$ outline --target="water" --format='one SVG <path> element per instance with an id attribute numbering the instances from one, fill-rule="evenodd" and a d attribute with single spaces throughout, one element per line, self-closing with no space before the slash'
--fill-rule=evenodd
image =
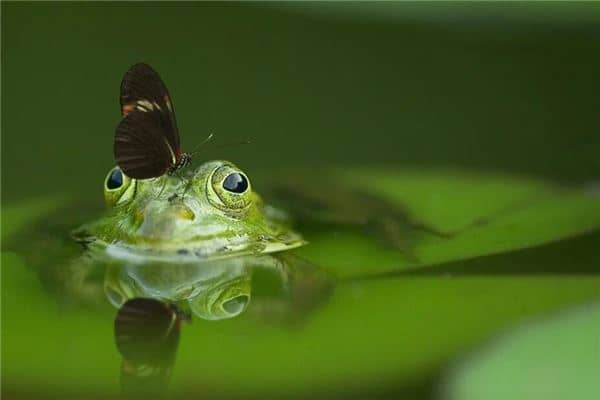
<path id="1" fill-rule="evenodd" d="M 572 190 L 599 180 L 597 131 L 600 8 L 596 5 L 463 6 L 403 5 L 358 5 L 153 4 L 2 4 L 3 85 L 2 192 L 3 207 L 2 302 L 2 392 L 8 398 L 119 398 L 135 365 L 158 363 L 152 395 L 133 384 L 136 394 L 155 399 L 163 389 L 175 398 L 354 397 L 440 397 L 441 381 L 454 361 L 519 323 L 599 298 L 598 211 L 593 199 L 555 193 L 555 183 Z M 198 161 L 225 157 L 241 166 L 268 201 L 268 181 L 293 185 L 303 193 L 310 193 L 296 175 L 316 184 L 318 193 L 337 201 L 324 215 L 347 218 L 319 225 L 303 219 L 295 222 L 310 244 L 288 256 L 305 260 L 287 270 L 262 259 L 181 271 L 174 286 L 152 283 L 123 266 L 89 265 L 81 261 L 82 249 L 68 238 L 68 231 L 102 213 L 102 179 L 114 163 L 112 152 L 113 131 L 118 121 L 118 85 L 124 70 L 137 61 L 148 61 L 161 73 L 172 94 L 185 150 L 191 149 L 213 131 L 218 145 L 251 138 L 252 145 L 207 146 Z M 134 295 L 180 301 L 176 310 L 151 303 L 145 306 L 165 340 L 152 341 L 151 330 L 143 331 L 133 355 L 119 341 L 114 322 L 124 297 L 112 296 L 106 282 L 120 282 L 127 276 Z M 235 281 L 237 293 L 227 307 L 237 317 L 215 321 L 205 309 L 180 300 Z M 405 212 L 418 224 L 451 230 L 487 218 L 483 226 L 454 240 L 420 230 L 400 231 L 401 244 L 384 240 L 394 235 L 384 224 Z M 376 210 L 375 226 L 358 226 L 346 217 L 364 215 L 364 210 Z M 342 177 L 335 185 L 317 186 L 325 171 L 336 169 Z M 160 361 L 135 358 L 157 350 Z M 357 188 L 372 197 L 352 197 Z M 178 329 L 160 323 L 176 319 Z"/>

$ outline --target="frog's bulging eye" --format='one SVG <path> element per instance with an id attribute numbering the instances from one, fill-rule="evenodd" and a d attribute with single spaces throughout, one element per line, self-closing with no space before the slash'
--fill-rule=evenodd
<path id="1" fill-rule="evenodd" d="M 236 193 L 240 194 L 245 192 L 248 188 L 248 180 L 243 174 L 235 172 L 228 175 L 225 179 L 223 183 L 223 188 L 229 192 Z"/>
<path id="2" fill-rule="evenodd" d="M 241 295 L 227 301 L 222 304 L 223 310 L 233 316 L 240 314 L 246 307 L 249 301 L 249 296 L 245 295 Z"/>
<path id="3" fill-rule="evenodd" d="M 126 176 L 118 166 L 109 171 L 105 179 L 104 188 L 104 195 L 106 204 L 111 207 L 126 202 L 132 198 L 135 192 L 135 181 Z"/>
<path id="4" fill-rule="evenodd" d="M 234 277 L 228 277 L 229 272 L 224 274 L 222 279 L 227 279 L 223 282 L 203 289 L 199 289 L 196 295 L 188 299 L 188 303 L 192 312 L 197 316 L 203 319 L 210 320 L 220 320 L 234 317 L 245 311 L 250 302 L 251 296 L 251 275 L 247 269 L 243 272 L 236 270 Z"/>
<path id="5" fill-rule="evenodd" d="M 247 177 L 238 168 L 231 164 L 227 163 L 221 165 L 214 170 L 210 179 L 210 184 L 208 190 L 208 197 L 211 203 L 218 208 L 225 211 L 229 211 L 234 216 L 247 209 L 250 205 L 252 201 L 251 186 Z"/>
<path id="6" fill-rule="evenodd" d="M 118 168 L 116 168 L 112 170 L 107 179 L 106 186 L 109 190 L 112 190 L 120 188 L 123 184 L 123 175 L 122 171 Z"/>

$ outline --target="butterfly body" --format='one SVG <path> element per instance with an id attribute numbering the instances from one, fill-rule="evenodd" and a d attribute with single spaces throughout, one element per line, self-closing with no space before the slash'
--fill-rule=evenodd
<path id="1" fill-rule="evenodd" d="M 168 168 L 167 173 L 167 174 L 171 175 L 172 174 L 176 171 L 188 165 L 192 161 L 192 157 L 191 154 L 187 153 L 180 153 L 179 158 L 176 158 L 176 162 Z"/>

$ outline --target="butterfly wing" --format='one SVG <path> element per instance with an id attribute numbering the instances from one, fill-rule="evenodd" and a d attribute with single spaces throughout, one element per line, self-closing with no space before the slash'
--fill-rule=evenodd
<path id="1" fill-rule="evenodd" d="M 125 74 L 121 82 L 120 97 L 121 111 L 124 118 L 131 112 L 135 110 L 157 111 L 163 115 L 164 125 L 165 129 L 163 133 L 172 148 L 178 155 L 180 152 L 180 140 L 176 122 L 174 110 L 170 95 L 166 86 L 156 71 L 148 65 L 144 63 L 139 63 L 132 66 Z"/>
<path id="2" fill-rule="evenodd" d="M 170 167 L 176 163 L 177 159 L 176 151 L 172 147 L 163 132 L 169 127 L 169 120 L 158 110 L 141 111 L 137 109 L 127 113 L 118 126 L 116 132 L 114 146 L 114 154 L 117 163 L 126 176 L 136 179 L 146 179 L 160 176 L 166 173 Z"/>

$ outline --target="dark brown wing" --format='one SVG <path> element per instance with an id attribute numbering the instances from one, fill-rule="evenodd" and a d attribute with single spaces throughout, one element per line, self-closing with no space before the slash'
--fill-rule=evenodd
<path id="1" fill-rule="evenodd" d="M 122 120 L 116 130 L 114 146 L 114 155 L 117 163 L 123 172 L 128 176 L 135 179 L 146 179 L 160 176 L 166 173 L 170 167 L 176 163 L 177 159 L 176 150 L 172 148 L 164 134 L 169 122 L 159 110 L 141 111 L 137 109 L 128 113 Z"/>
<path id="2" fill-rule="evenodd" d="M 158 111 L 164 114 L 165 124 L 165 130 L 163 134 L 167 139 L 172 148 L 177 152 L 180 152 L 180 140 L 175 117 L 172 101 L 166 86 L 157 72 L 148 65 L 144 63 L 139 63 L 132 66 L 126 73 L 121 81 L 120 97 L 121 111 L 124 118 L 131 112 L 135 110 L 145 109 L 149 111 Z"/>
<path id="3" fill-rule="evenodd" d="M 118 312 L 114 325 L 115 344 L 122 357 L 121 372 L 121 392 L 123 398 L 132 399 L 146 398 L 161 399 L 168 398 L 166 392 L 177 353 L 180 334 L 180 325 L 182 321 L 179 317 L 179 311 L 172 306 L 153 299 L 145 298 L 133 298 L 125 302 Z"/>
<path id="4" fill-rule="evenodd" d="M 168 358 L 172 345 L 177 346 L 179 334 L 179 318 L 177 312 L 170 306 L 157 300 L 146 298 L 134 298 L 126 301 L 119 310 L 115 319 L 114 328 L 115 340 L 118 350 L 124 358 L 137 363 L 156 363 L 164 358 Z"/>

